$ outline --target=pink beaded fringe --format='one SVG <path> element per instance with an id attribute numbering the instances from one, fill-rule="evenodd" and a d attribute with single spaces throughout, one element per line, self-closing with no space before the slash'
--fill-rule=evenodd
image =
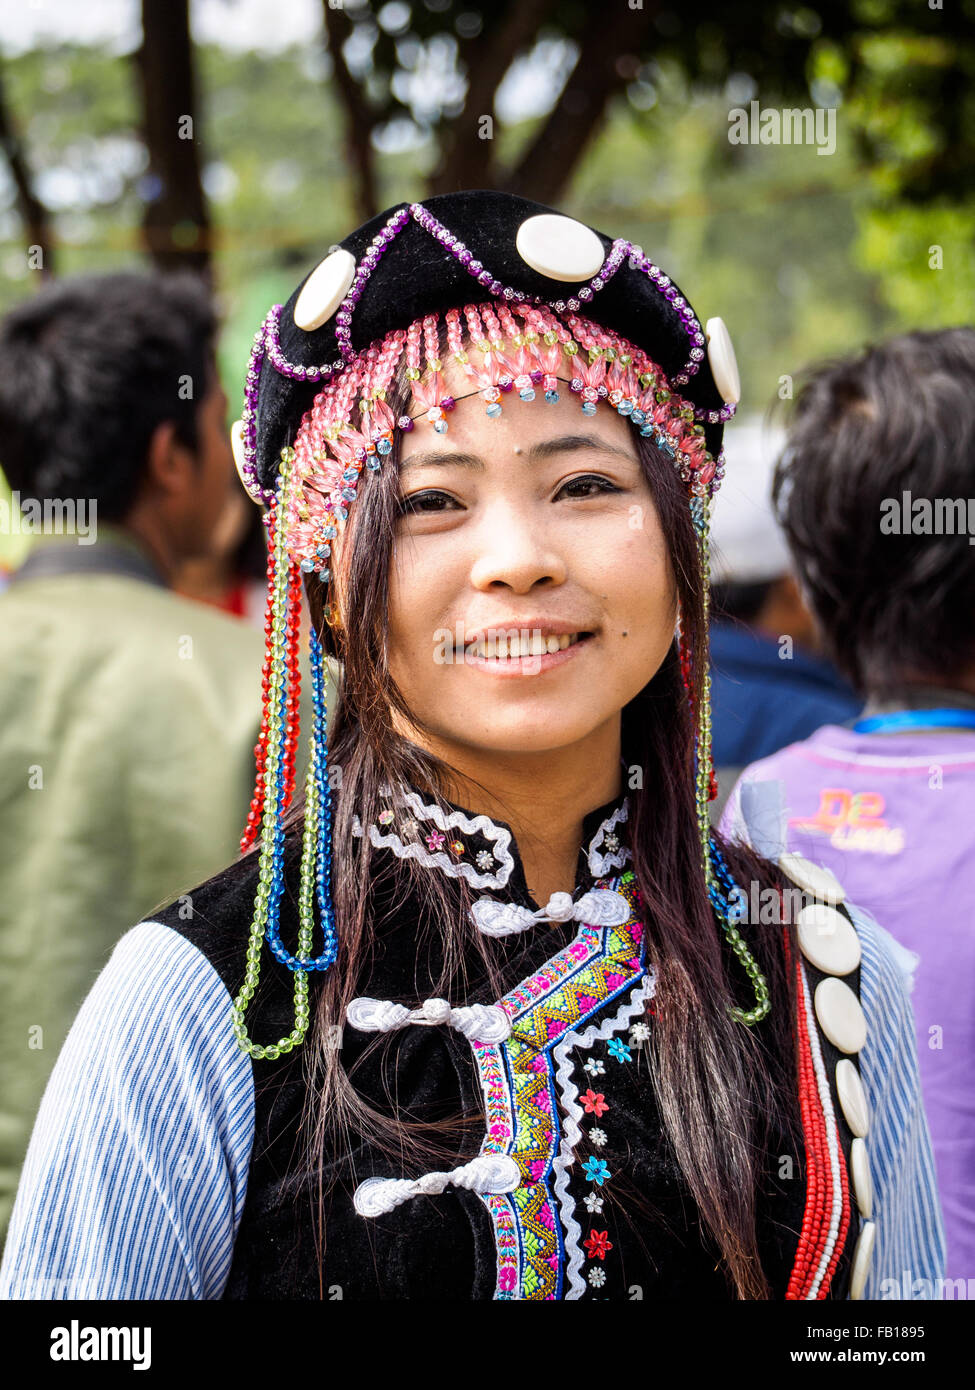
<path id="1" fill-rule="evenodd" d="M 285 452 L 293 471 L 287 527 L 287 550 L 304 571 L 329 579 L 330 544 L 355 498 L 363 467 L 378 471 L 383 456 L 392 452 L 394 429 L 411 430 L 418 419 L 443 434 L 455 402 L 445 385 L 444 348 L 471 385 L 466 395 L 480 394 L 490 418 L 501 414 L 505 395 L 515 392 L 521 400 L 533 400 L 539 386 L 549 401 L 556 399 L 560 381 L 580 398 L 584 413 L 591 415 L 602 400 L 628 418 L 672 459 L 692 498 L 710 498 L 723 475 L 723 463 L 707 451 L 703 425 L 696 421 L 693 407 L 673 390 L 661 368 L 633 343 L 571 311 L 560 315 L 546 306 L 496 301 L 450 309 L 444 316 L 429 315 L 371 345 L 328 381 L 301 422 L 293 447 Z M 411 406 L 397 418 L 385 399 L 401 366 L 410 385 Z"/>

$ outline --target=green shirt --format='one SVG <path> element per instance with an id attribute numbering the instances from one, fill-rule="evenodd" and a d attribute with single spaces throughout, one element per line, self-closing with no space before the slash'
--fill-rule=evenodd
<path id="1" fill-rule="evenodd" d="M 16 578 L 0 596 L 0 1075 L 0 1240 L 5 1232 L 23 1157 L 45 1083 L 74 1015 L 121 934 L 157 907 L 210 877 L 235 859 L 253 788 L 255 745 L 261 712 L 262 633 L 239 619 L 165 589 L 135 542 L 112 528 L 100 525 L 98 545 L 57 552 L 70 572 Z M 44 538 L 38 547 L 76 547 L 75 540 Z M 92 566 L 92 552 L 100 548 L 108 560 L 104 573 Z M 303 700 L 302 746 L 310 726 Z"/>

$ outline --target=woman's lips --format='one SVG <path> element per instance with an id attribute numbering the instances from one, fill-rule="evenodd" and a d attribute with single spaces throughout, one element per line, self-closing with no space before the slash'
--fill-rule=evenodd
<path id="1" fill-rule="evenodd" d="M 573 659 L 580 650 L 586 647 L 594 640 L 595 634 L 589 633 L 581 636 L 567 648 L 555 652 L 516 657 L 484 657 L 464 652 L 464 664 L 471 668 L 484 671 L 488 674 L 501 678 L 523 677 L 541 674 L 565 664 Z"/>

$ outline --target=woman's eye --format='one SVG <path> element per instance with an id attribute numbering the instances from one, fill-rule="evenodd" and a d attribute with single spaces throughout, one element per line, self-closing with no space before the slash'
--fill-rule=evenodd
<path id="1" fill-rule="evenodd" d="M 586 475 L 569 480 L 560 491 L 564 491 L 582 486 L 588 488 L 595 484 L 601 492 L 616 492 L 620 489 L 606 479 L 597 475 Z M 596 495 L 590 491 L 584 492 L 574 492 L 570 495 L 578 498 Z"/>
<path id="2" fill-rule="evenodd" d="M 398 515 L 401 517 L 412 514 L 440 514 L 457 504 L 454 498 L 441 491 L 427 490 L 422 492 L 402 497 L 398 504 Z M 571 489 L 570 496 L 580 500 L 607 492 L 619 492 L 620 488 L 599 475 L 585 475 L 570 480 L 561 487 L 558 496 Z"/>
<path id="3" fill-rule="evenodd" d="M 427 506 L 426 503 L 437 503 L 441 501 L 450 503 L 454 500 L 445 493 L 431 490 L 411 495 L 401 498 L 398 507 L 398 516 L 404 516 L 412 513 L 429 514 L 435 514 L 444 510 L 444 507 L 437 505 Z"/>

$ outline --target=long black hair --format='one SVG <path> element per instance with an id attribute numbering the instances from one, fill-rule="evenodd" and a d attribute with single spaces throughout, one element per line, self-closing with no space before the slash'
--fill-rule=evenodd
<path id="1" fill-rule="evenodd" d="M 628 830 L 634 876 L 646 907 L 647 949 L 657 974 L 650 1060 L 663 1126 L 707 1229 L 721 1253 L 730 1285 L 739 1298 L 766 1298 L 770 1290 L 757 1248 L 756 1203 L 771 1116 L 794 1132 L 797 1121 L 795 1057 L 791 1034 L 794 1000 L 778 927 L 749 941 L 776 1004 L 767 1020 L 753 1030 L 732 1020 L 731 1007 L 752 1007 L 749 981 L 730 961 L 706 892 L 694 797 L 694 727 L 676 643 L 642 691 L 621 712 L 621 743 L 631 802 Z M 390 677 L 387 662 L 389 567 L 399 496 L 398 442 L 378 473 L 367 479 L 351 512 L 342 556 L 343 611 L 356 615 L 352 632 L 324 622 L 325 587 L 312 577 L 307 588 L 313 626 L 340 669 L 339 702 L 330 736 L 330 763 L 342 767 L 334 803 L 332 888 L 341 945 L 337 965 L 324 978 L 305 1053 L 310 1084 L 304 1122 L 307 1174 L 318 1174 L 317 1233 L 321 1263 L 330 1158 L 365 1136 L 404 1157 L 440 1159 L 457 1151 L 443 1146 L 445 1134 L 381 1114 L 363 1101 L 345 1073 L 332 1039 L 373 949 L 374 929 L 367 908 L 373 851 L 369 838 L 352 834 L 353 816 L 368 824 L 383 806 L 380 785 L 416 787 L 426 799 L 444 804 L 450 769 L 442 760 L 394 729 L 393 709 L 415 728 L 423 728 Z M 637 438 L 637 452 L 658 511 L 680 603 L 682 641 L 691 654 L 692 698 L 700 704 L 707 661 L 706 583 L 686 492 L 673 466 L 649 439 Z M 491 940 L 471 927 L 469 886 L 462 879 L 446 883 L 408 859 L 400 866 L 421 905 L 419 951 L 431 945 L 443 964 L 439 995 L 460 998 L 473 963 L 497 996 L 503 991 Z M 771 867 L 745 848 L 725 845 L 723 849 L 740 885 L 774 886 L 778 880 Z M 387 398 L 397 416 L 407 405 L 406 382 L 400 379 Z M 304 809 L 299 802 L 288 816 L 291 828 L 299 827 Z"/>

